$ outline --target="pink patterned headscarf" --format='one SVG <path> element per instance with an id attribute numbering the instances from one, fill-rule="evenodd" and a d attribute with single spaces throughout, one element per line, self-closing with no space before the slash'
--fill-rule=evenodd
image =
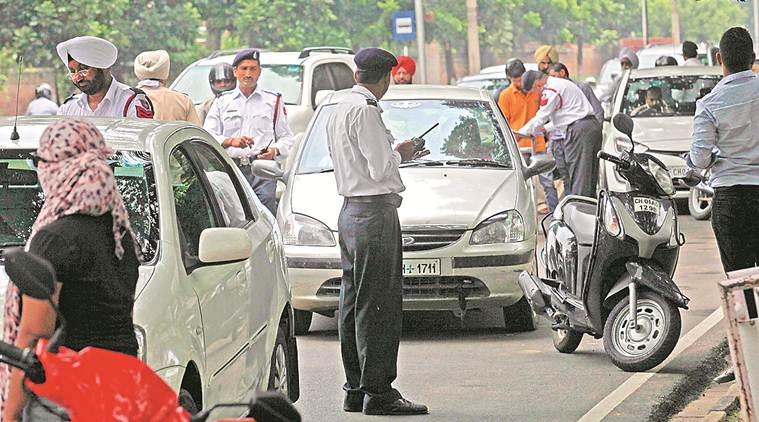
<path id="1" fill-rule="evenodd" d="M 127 231 L 131 231 L 128 215 L 113 173 L 107 161 L 112 152 L 105 144 L 103 135 L 92 123 L 79 119 L 64 119 L 56 122 L 47 127 L 40 138 L 37 154 L 39 158 L 38 171 L 38 178 L 45 195 L 45 201 L 31 231 L 29 242 L 39 229 L 64 216 L 75 214 L 98 216 L 110 211 L 113 221 L 113 233 L 115 241 L 115 254 L 120 260 L 124 253 L 122 238 Z M 21 296 L 17 287 L 13 283 L 9 283 L 6 293 L 4 315 L 4 341 L 15 344 L 20 318 L 20 302 Z M 10 370 L 7 365 L 0 365 L 0 374 L 1 412 L 7 395 Z"/>

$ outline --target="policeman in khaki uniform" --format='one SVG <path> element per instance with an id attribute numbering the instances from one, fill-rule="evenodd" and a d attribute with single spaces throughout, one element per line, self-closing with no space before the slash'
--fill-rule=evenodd
<path id="1" fill-rule="evenodd" d="M 238 87 L 224 93 L 215 99 L 206 117 L 203 127 L 217 139 L 241 169 L 260 201 L 274 214 L 276 213 L 276 181 L 263 179 L 253 175 L 250 163 L 255 159 L 278 160 L 282 161 L 286 159 L 293 145 L 293 135 L 287 123 L 285 107 L 280 94 L 260 88 L 257 83 L 261 73 L 259 50 L 247 48 L 236 55 L 232 64 Z"/>
<path id="2" fill-rule="evenodd" d="M 134 73 L 140 80 L 138 88 L 143 89 L 153 103 L 155 110 L 155 119 L 162 120 L 173 120 L 186 121 L 201 127 L 201 123 L 193 103 L 189 96 L 183 93 L 165 87 L 170 71 L 170 57 L 166 50 L 144 51 L 135 57 L 134 64 Z"/>
<path id="3" fill-rule="evenodd" d="M 405 190 L 399 171 L 399 163 L 428 154 L 427 150 L 415 152 L 415 140 L 404 141 L 392 148 L 394 140 L 382 121 L 378 101 L 386 92 L 391 82 L 390 70 L 398 63 L 392 53 L 376 48 L 366 48 L 353 57 L 358 69 L 354 76 L 357 83 L 352 90 L 335 108 L 327 123 L 328 145 L 333 163 L 338 193 L 345 198 L 338 222 L 343 273 L 339 305 L 340 312 L 339 331 L 343 364 L 346 375 L 344 411 L 376 415 L 427 414 L 427 407 L 407 401 L 391 385 L 397 375 L 397 358 L 402 327 L 402 250 L 400 226 L 397 209 L 401 204 L 400 192 Z"/>

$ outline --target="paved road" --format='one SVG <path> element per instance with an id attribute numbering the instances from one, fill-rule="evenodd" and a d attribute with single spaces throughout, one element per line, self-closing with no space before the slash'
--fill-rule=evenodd
<path id="1" fill-rule="evenodd" d="M 405 315 L 399 362 L 399 375 L 396 386 L 407 398 L 427 404 L 431 414 L 423 417 L 407 417 L 402 420 L 458 421 L 576 421 L 631 377 L 611 364 L 603 351 L 602 341 L 585 337 L 577 352 L 569 356 L 555 352 L 551 342 L 551 331 L 547 321 L 539 320 L 540 326 L 534 333 L 508 334 L 502 328 L 502 316 L 498 311 L 470 312 L 462 329 L 458 319 L 447 313 L 418 313 Z M 360 414 L 346 414 L 341 410 L 343 377 L 335 319 L 315 316 L 310 335 L 299 337 L 302 395 L 297 405 L 306 421 L 355 421 L 368 419 Z M 683 336 L 719 307 L 716 282 L 722 277 L 718 254 L 709 222 L 700 222 L 684 215 L 680 221 L 688 242 L 682 249 L 675 279 L 691 300 L 691 309 L 683 313 Z M 675 382 L 697 365 L 699 359 L 720 339 L 723 327 L 719 324 L 626 399 L 612 408 L 604 420 L 617 421 L 643 421 L 659 397 L 667 393 Z"/>

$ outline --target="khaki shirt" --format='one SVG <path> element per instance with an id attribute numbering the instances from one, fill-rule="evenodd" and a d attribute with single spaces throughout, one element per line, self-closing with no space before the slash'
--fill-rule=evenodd
<path id="1" fill-rule="evenodd" d="M 198 126 L 202 126 L 201 122 L 190 97 L 185 94 L 169 89 L 163 86 L 156 87 L 142 86 L 142 88 L 148 96 L 152 102 L 155 110 L 155 119 L 160 120 L 179 120 L 189 122 Z"/>

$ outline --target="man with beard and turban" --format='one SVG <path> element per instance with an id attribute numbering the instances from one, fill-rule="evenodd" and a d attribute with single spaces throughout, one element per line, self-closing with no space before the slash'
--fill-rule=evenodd
<path id="1" fill-rule="evenodd" d="M 397 65 L 392 67 L 391 72 L 395 85 L 409 84 L 413 83 L 412 79 L 416 70 L 416 63 L 410 56 L 399 56 L 397 59 Z"/>
<path id="2" fill-rule="evenodd" d="M 547 74 L 551 65 L 558 62 L 559 58 L 557 49 L 555 47 L 548 45 L 543 45 L 536 49 L 534 54 L 534 58 L 539 70 L 540 71 Z"/>
<path id="3" fill-rule="evenodd" d="M 134 73 L 140 80 L 138 88 L 143 89 L 151 100 L 155 108 L 155 118 L 159 120 L 176 120 L 189 122 L 198 126 L 202 125 L 191 99 L 188 95 L 165 87 L 170 73 L 170 57 L 166 50 L 144 51 L 136 56 L 134 63 Z"/>
<path id="4" fill-rule="evenodd" d="M 102 117 L 124 117 L 153 118 L 154 114 L 153 106 L 145 92 L 137 88 L 132 88 L 116 80 L 112 75 L 110 69 L 116 62 L 118 53 L 117 48 L 109 41 L 96 37 L 85 36 L 74 38 L 58 44 L 56 48 L 59 56 L 69 71 L 68 77 L 82 93 L 67 98 L 58 110 L 58 115 Z"/>

